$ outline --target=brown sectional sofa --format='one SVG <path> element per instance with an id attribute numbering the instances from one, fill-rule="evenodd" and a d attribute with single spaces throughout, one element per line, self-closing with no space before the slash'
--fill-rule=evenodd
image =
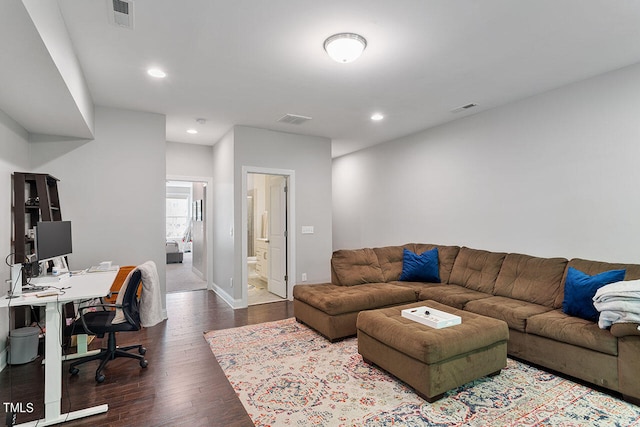
<path id="1" fill-rule="evenodd" d="M 493 252 L 464 247 L 424 244 L 407 244 L 402 246 L 335 251 L 331 260 L 332 280 L 331 284 L 295 285 L 294 290 L 294 314 L 297 320 L 312 327 L 332 341 L 356 334 L 356 322 L 359 311 L 407 304 L 423 300 L 433 300 L 454 308 L 502 320 L 509 325 L 508 354 L 622 394 L 624 399 L 640 405 L 640 333 L 636 325 L 616 324 L 609 330 L 601 330 L 596 323 L 563 313 L 564 284 L 568 268 L 573 267 L 589 275 L 615 269 L 626 269 L 625 281 L 640 279 L 640 265 L 607 263 L 580 259 L 542 258 L 521 254 Z M 399 281 L 402 271 L 404 248 L 419 254 L 437 247 L 441 283 L 428 283 Z"/>

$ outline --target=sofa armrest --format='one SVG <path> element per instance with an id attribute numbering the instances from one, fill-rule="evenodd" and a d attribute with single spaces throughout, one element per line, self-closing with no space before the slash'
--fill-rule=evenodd
<path id="1" fill-rule="evenodd" d="M 637 379 L 640 368 L 640 359 L 637 354 L 640 354 L 640 336 L 634 335 L 627 335 L 618 339 L 618 368 L 619 386 L 618 391 L 622 394 L 624 399 L 629 402 L 640 405 L 640 383 Z M 630 324 L 635 325 L 637 329 L 637 324 Z"/>
<path id="2" fill-rule="evenodd" d="M 612 325 L 610 330 L 611 334 L 619 338 L 621 337 L 635 335 L 640 335 L 640 324 L 636 323 L 617 323 Z"/>

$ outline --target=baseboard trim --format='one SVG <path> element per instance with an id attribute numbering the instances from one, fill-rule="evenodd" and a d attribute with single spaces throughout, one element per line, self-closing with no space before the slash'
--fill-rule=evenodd
<path id="1" fill-rule="evenodd" d="M 210 289 L 223 299 L 231 308 L 236 309 L 242 308 L 242 301 L 233 298 L 226 292 L 221 288 L 214 283 L 212 283 L 212 288 Z"/>

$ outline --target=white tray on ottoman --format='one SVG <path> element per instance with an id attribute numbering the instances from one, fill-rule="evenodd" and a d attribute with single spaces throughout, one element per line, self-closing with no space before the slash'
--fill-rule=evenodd
<path id="1" fill-rule="evenodd" d="M 425 306 L 421 306 L 415 308 L 405 309 L 401 311 L 401 316 L 430 327 L 438 329 L 461 324 L 461 317 L 456 315 Z"/>

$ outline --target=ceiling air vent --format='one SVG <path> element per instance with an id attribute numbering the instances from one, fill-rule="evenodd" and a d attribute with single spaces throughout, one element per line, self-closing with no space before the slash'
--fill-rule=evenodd
<path id="1" fill-rule="evenodd" d="M 292 114 L 286 114 L 278 120 L 278 122 L 291 124 L 298 125 L 302 124 L 312 119 L 311 117 L 304 116 Z"/>
<path id="2" fill-rule="evenodd" d="M 460 112 L 473 108 L 477 106 L 478 105 L 474 103 L 470 103 L 453 109 L 451 111 L 452 113 L 456 113 Z"/>
<path id="3" fill-rule="evenodd" d="M 114 25 L 126 28 L 133 29 L 134 25 L 133 13 L 134 9 L 133 0 L 107 0 L 109 15 L 109 21 Z"/>

